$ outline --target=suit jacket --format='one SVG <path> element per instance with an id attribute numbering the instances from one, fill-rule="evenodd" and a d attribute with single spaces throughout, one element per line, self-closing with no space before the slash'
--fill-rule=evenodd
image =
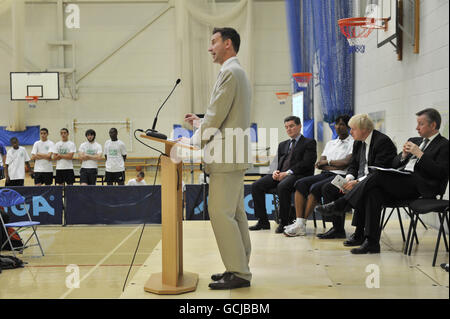
<path id="1" fill-rule="evenodd" d="M 305 176 L 309 176 L 314 174 L 314 165 L 317 158 L 316 143 L 314 139 L 307 138 L 302 135 L 299 140 L 294 147 L 293 153 L 290 161 L 290 165 L 289 169 L 293 171 L 294 175 Z M 280 143 L 278 149 L 278 163 L 277 170 L 281 170 L 282 164 L 286 156 L 288 156 L 290 139 L 289 139 Z"/>
<path id="2" fill-rule="evenodd" d="M 204 157 L 206 173 L 219 172 L 227 172 L 239 170 L 245 170 L 251 166 L 250 119 L 251 93 L 251 88 L 250 83 L 243 68 L 241 67 L 236 57 L 228 60 L 223 64 L 211 96 L 210 103 L 200 126 L 192 138 L 193 144 L 204 147 L 205 156 Z M 246 137 L 241 144 L 242 137 L 234 138 L 230 136 L 234 132 L 244 132 Z M 222 151 L 220 155 L 216 155 L 218 151 Z"/>
<path id="3" fill-rule="evenodd" d="M 434 197 L 445 192 L 449 176 L 449 140 L 439 134 L 438 134 L 425 149 L 422 158 L 415 163 L 413 175 L 417 180 L 419 192 L 425 197 Z M 397 168 L 405 164 L 406 161 L 401 162 L 402 153 L 400 153 L 393 159 L 392 167 Z M 412 137 L 412 138 L 407 139 L 417 145 L 421 145 L 423 138 L 421 137 Z"/>
<path id="4" fill-rule="evenodd" d="M 368 154 L 367 163 L 370 166 L 375 166 L 387 168 L 391 167 L 392 162 L 395 157 L 397 152 L 396 147 L 390 138 L 386 135 L 374 129 L 373 132 Z M 353 145 L 352 159 L 348 168 L 348 174 L 350 174 L 357 178 L 358 174 L 360 155 L 362 148 L 362 141 L 355 141 Z"/>

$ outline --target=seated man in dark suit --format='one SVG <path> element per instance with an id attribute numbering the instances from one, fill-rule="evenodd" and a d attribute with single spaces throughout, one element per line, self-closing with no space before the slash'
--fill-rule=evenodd
<path id="1" fill-rule="evenodd" d="M 272 175 L 267 175 L 256 181 L 252 185 L 252 193 L 255 215 L 258 219 L 257 224 L 248 228 L 251 230 L 270 229 L 270 225 L 266 211 L 265 198 L 265 194 L 271 189 L 276 187 L 280 203 L 280 217 L 281 221 L 275 233 L 284 233 L 284 227 L 289 224 L 289 212 L 291 201 L 291 195 L 294 190 L 294 183 L 299 179 L 306 176 L 310 176 L 314 174 L 314 165 L 317 157 L 316 144 L 316 140 L 304 137 L 301 133 L 301 123 L 300 118 L 293 116 L 289 116 L 284 121 L 286 131 L 290 139 L 280 143 L 278 147 L 278 163 L 277 168 Z"/>
<path id="2" fill-rule="evenodd" d="M 357 229 L 364 229 L 363 236 L 354 237 L 354 243 L 362 246 L 350 250 L 354 254 L 379 253 L 380 249 L 379 241 L 380 235 L 380 217 L 383 203 L 389 200 L 411 200 L 421 197 L 433 197 L 444 192 L 448 181 L 449 171 L 449 141 L 438 133 L 441 122 L 441 116 L 437 110 L 429 108 L 416 113 L 417 117 L 417 128 L 420 138 L 411 138 L 404 144 L 402 152 L 392 160 L 392 167 L 397 169 L 403 173 L 376 170 L 365 180 L 343 197 L 329 204 L 320 207 L 323 214 L 339 214 L 340 210 L 348 204 L 357 209 L 356 217 Z"/>
<path id="3" fill-rule="evenodd" d="M 352 117 L 349 122 L 351 129 L 351 133 L 355 141 L 353 145 L 352 159 L 348 168 L 346 178 L 347 182 L 344 186 L 348 192 L 355 187 L 359 186 L 358 182 L 360 182 L 367 178 L 369 173 L 368 166 L 390 167 L 393 159 L 396 155 L 396 147 L 388 136 L 374 129 L 374 125 L 371 119 L 365 114 L 360 114 Z M 330 183 L 323 185 L 322 191 L 324 204 L 329 203 L 336 200 L 344 195 L 338 188 Z M 350 239 L 344 242 L 344 246 L 355 246 L 354 238 L 362 238 L 365 230 L 357 227 L 355 233 L 350 236 Z M 333 222 L 333 228 L 328 232 L 319 237 L 323 239 L 336 238 L 332 236 L 336 225 Z M 315 211 L 326 217 L 326 213 L 322 214 L 322 206 L 316 206 Z M 358 213 L 355 211 L 354 217 L 352 223 L 353 227 L 357 225 L 356 217 Z M 338 216 L 334 215 L 334 218 L 345 215 L 342 211 Z M 348 211 L 348 206 L 343 210 Z"/>

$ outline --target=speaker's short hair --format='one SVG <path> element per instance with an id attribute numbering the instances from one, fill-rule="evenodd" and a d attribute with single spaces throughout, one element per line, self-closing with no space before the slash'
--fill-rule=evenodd
<path id="1" fill-rule="evenodd" d="M 440 129 L 441 121 L 441 116 L 439 112 L 436 109 L 432 108 L 429 108 L 425 109 L 416 113 L 416 116 L 420 116 L 424 114 L 427 116 L 429 124 L 430 124 L 433 122 L 437 123 L 436 124 L 436 129 L 438 130 Z"/>
<path id="2" fill-rule="evenodd" d="M 350 127 L 355 127 L 361 129 L 365 129 L 369 131 L 373 131 L 374 129 L 374 124 L 373 122 L 368 115 L 369 114 L 358 114 L 351 117 L 348 123 Z"/>
<path id="3" fill-rule="evenodd" d="M 238 53 L 240 46 L 240 36 L 236 30 L 232 28 L 228 27 L 219 28 L 215 27 L 213 30 L 212 34 L 214 35 L 216 33 L 220 33 L 223 41 L 230 39 L 232 43 L 235 52 Z"/>

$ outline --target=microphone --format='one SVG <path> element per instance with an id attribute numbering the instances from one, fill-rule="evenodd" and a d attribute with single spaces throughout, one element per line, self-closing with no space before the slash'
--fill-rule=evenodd
<path id="1" fill-rule="evenodd" d="M 147 136 L 149 136 L 157 138 L 166 140 L 167 138 L 167 136 L 161 133 L 160 133 L 156 130 L 155 129 L 158 115 L 161 109 L 172 94 L 177 86 L 181 81 L 181 79 L 177 79 L 176 83 L 172 90 L 166 99 L 159 108 L 156 115 L 151 129 L 147 129 L 145 133 L 146 133 Z"/>

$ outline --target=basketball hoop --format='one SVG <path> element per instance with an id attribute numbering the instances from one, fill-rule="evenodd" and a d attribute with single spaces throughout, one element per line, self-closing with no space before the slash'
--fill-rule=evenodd
<path id="1" fill-rule="evenodd" d="M 355 17 L 353 18 L 347 18 L 338 20 L 338 24 L 340 28 L 342 34 L 346 37 L 350 47 L 349 49 L 351 53 L 365 53 L 365 47 L 364 42 L 374 29 L 383 29 L 386 31 L 388 27 L 388 18 L 361 17 Z"/>
<path id="2" fill-rule="evenodd" d="M 287 92 L 277 92 L 275 93 L 278 100 L 280 104 L 281 105 L 285 104 L 287 99 L 290 94 Z"/>
<path id="3" fill-rule="evenodd" d="M 303 72 L 299 73 L 293 73 L 292 75 L 296 81 L 299 87 L 304 88 L 306 88 L 313 75 L 312 73 L 306 72 Z"/>
<path id="4" fill-rule="evenodd" d="M 36 108 L 37 103 L 39 98 L 39 96 L 26 96 L 25 98 L 28 102 L 29 107 L 32 108 Z"/>

